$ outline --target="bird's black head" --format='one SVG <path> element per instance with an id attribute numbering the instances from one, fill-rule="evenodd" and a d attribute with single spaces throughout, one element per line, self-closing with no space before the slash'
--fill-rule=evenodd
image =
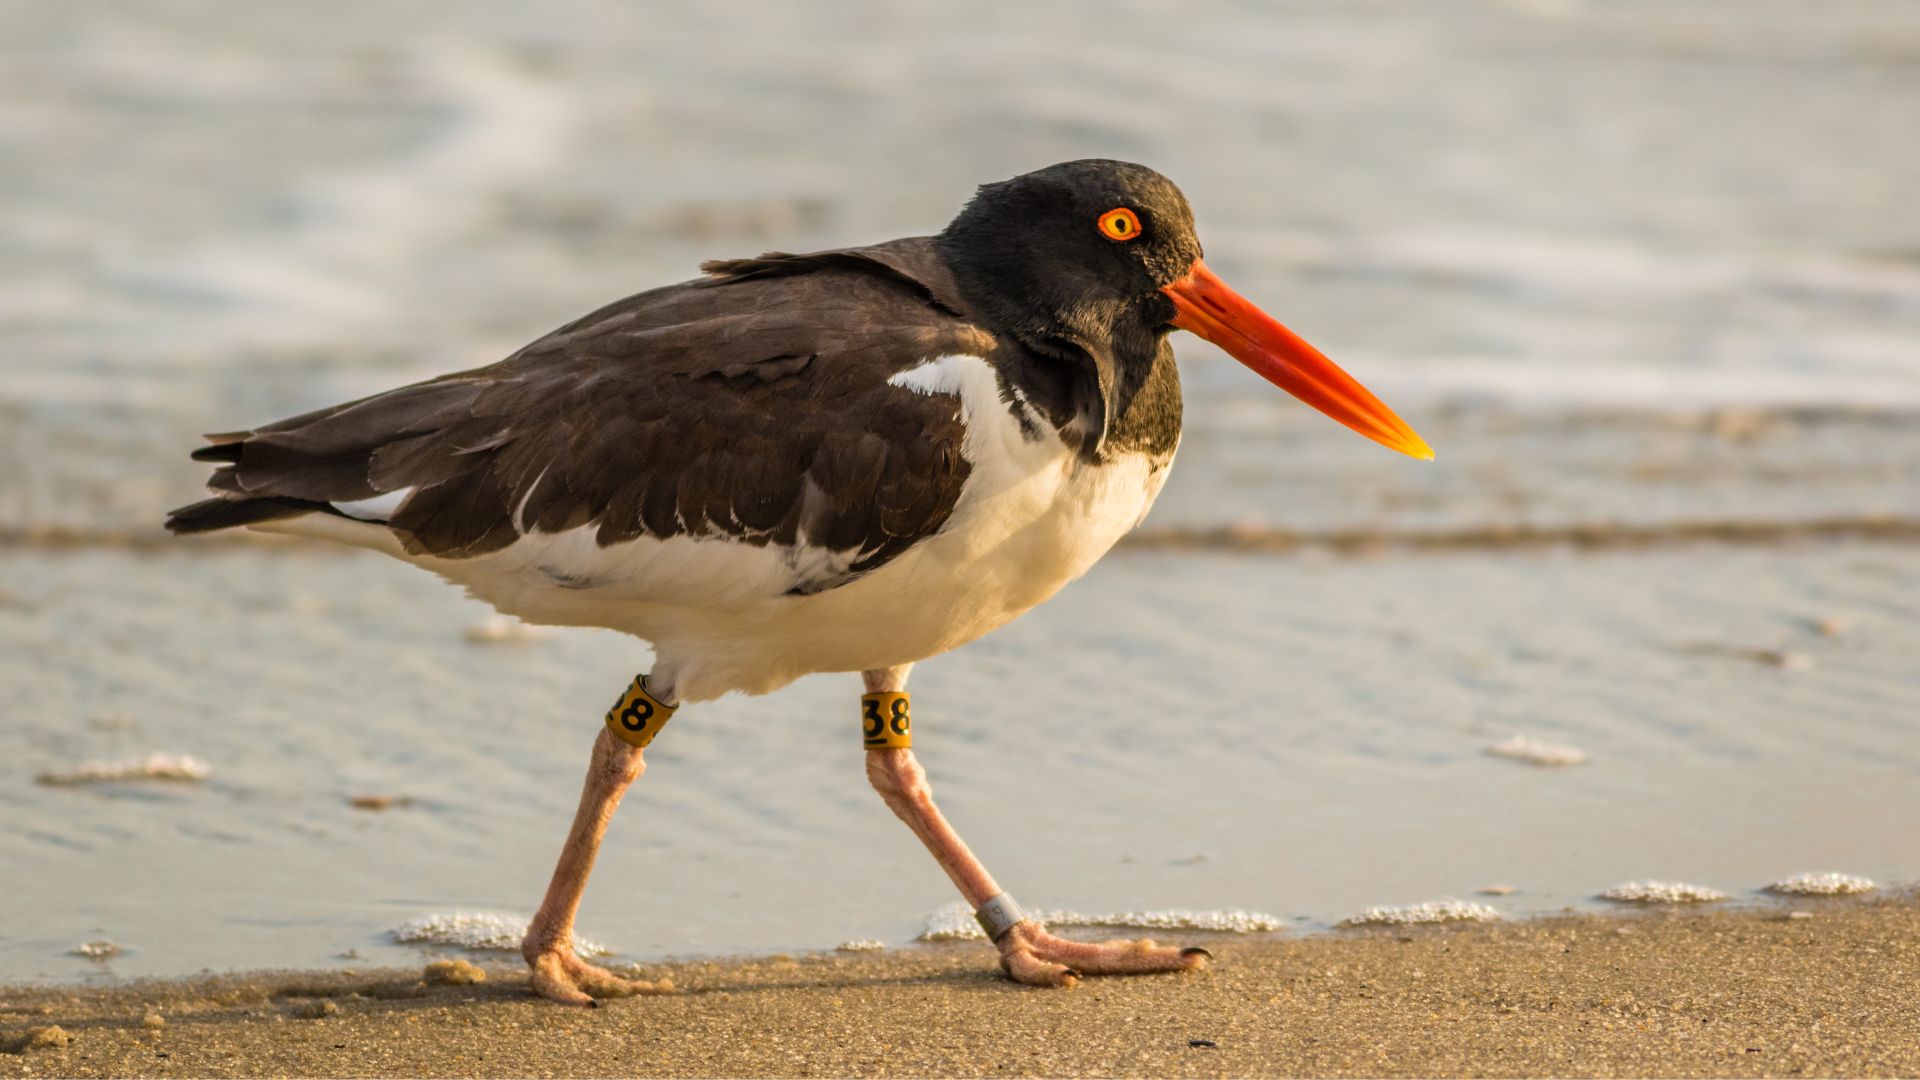
<path id="1" fill-rule="evenodd" d="M 1164 335 L 1175 315 L 1174 305 L 1159 290 L 1187 274 L 1201 253 L 1187 200 L 1173 183 L 1152 169 L 1121 161 L 1090 159 L 1064 163 L 983 186 L 939 238 L 940 251 L 971 298 L 995 326 L 1036 344 L 1057 340 L 1133 349 Z"/>
<path id="2" fill-rule="evenodd" d="M 1432 458 L 1432 451 L 1406 423 L 1324 355 L 1220 281 L 1205 265 L 1186 199 L 1169 180 L 1147 167 L 1113 160 L 1091 159 L 1060 164 L 983 187 L 936 241 L 943 258 L 989 328 L 1066 364 L 1075 381 L 1076 426 L 1096 454 L 1116 418 L 1122 415 L 1156 363 L 1172 362 L 1165 338 L 1171 329 L 1187 329 L 1215 343 L 1263 377 L 1364 435 L 1410 456 Z"/>

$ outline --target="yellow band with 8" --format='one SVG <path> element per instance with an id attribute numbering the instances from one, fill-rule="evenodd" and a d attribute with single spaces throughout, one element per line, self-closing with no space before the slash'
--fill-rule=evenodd
<path id="1" fill-rule="evenodd" d="M 645 675 L 639 675 L 605 717 L 605 722 L 609 730 L 623 741 L 637 748 L 646 748 L 677 709 L 660 701 L 647 692 Z"/>
<path id="2" fill-rule="evenodd" d="M 896 748 L 911 747 L 910 695 L 905 692 L 875 692 L 862 695 L 862 729 L 864 746 L 869 749 Z"/>

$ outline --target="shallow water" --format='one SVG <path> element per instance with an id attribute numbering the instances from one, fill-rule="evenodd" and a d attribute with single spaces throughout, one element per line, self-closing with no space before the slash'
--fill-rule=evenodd
<path id="1" fill-rule="evenodd" d="M 1147 529 L 1162 545 L 1118 553 L 1048 608 L 916 674 L 924 754 L 951 816 L 1027 905 L 1095 912 L 1248 909 L 1308 927 L 1451 894 L 1516 914 L 1579 904 L 1621 881 L 1677 879 L 1743 895 L 1794 874 L 1834 870 L 1896 883 L 1920 876 L 1920 546 L 1796 540 L 1920 513 L 1920 149 L 1920 9 L 1899 3 L 1466 3 L 1126 5 L 780 6 L 660 14 L 588 1 L 542 6 L 21 4 L 0 11 L 0 956 L 0 979 L 396 960 L 393 927 L 439 910 L 529 911 L 565 830 L 594 723 L 646 654 L 613 635 L 568 630 L 516 645 L 469 642 L 488 614 L 433 580 L 369 555 L 191 545 L 125 552 L 198 487 L 193 437 L 493 359 L 602 300 L 690 273 L 701 258 L 864 241 L 937 229 L 976 183 L 1076 155 L 1131 157 L 1168 171 L 1193 198 L 1212 265 L 1392 400 L 1441 452 L 1426 468 L 1392 457 L 1291 403 L 1196 341 L 1180 344 L 1191 415 L 1178 467 Z M 813 678 L 769 699 L 722 701 L 677 719 L 618 819 L 581 930 L 635 958 L 912 940 L 949 887 L 860 779 L 848 678 Z M 1215 532 L 1385 539 L 1385 558 L 1233 556 L 1188 549 Z M 36 775 L 161 752 L 205 760 L 205 783 L 42 786 Z M 1472 539 L 1526 529 L 1650 529 L 1657 546 L 1628 553 L 1474 550 Z M 1547 769 L 1486 752 L 1516 736 L 1585 752 L 1584 763 Z M 1678 544 L 1703 522 L 1779 528 L 1755 548 Z M 1393 551 L 1394 540 L 1466 537 L 1446 556 Z M 128 950 L 102 967 L 67 950 L 102 937 Z M 380 812 L 350 806 L 357 795 L 411 800 Z"/>
<path id="2" fill-rule="evenodd" d="M 917 744 L 946 810 L 1003 883 L 1031 906 L 1089 911 L 1239 908 L 1322 927 L 1373 906 L 1461 895 L 1514 914 L 1583 905 L 1613 883 L 1648 878 L 1694 882 L 1740 896 L 1800 871 L 1838 870 L 1888 882 L 1914 879 L 1920 842 L 1920 679 L 1920 547 L 1826 544 L 1793 551 L 1706 548 L 1616 555 L 1466 555 L 1347 560 L 1121 552 L 1027 619 L 916 672 Z M 13 690 L 0 746 L 0 861 L 31 888 L 8 890 L 0 973 L 70 977 L 97 969 L 64 951 L 102 936 L 128 948 L 115 974 L 334 962 L 341 952 L 400 963 L 385 933 L 409 918 L 453 909 L 529 912 L 563 836 L 599 714 L 646 656 L 616 634 L 567 630 L 528 646 L 474 646 L 460 632 L 487 612 L 433 579 L 374 556 L 232 550 L 206 555 L 11 552 L 0 624 L 0 678 Z M 852 938 L 910 942 L 951 886 L 865 785 L 855 733 L 856 679 L 818 676 L 765 699 L 727 698 L 677 715 L 615 823 L 582 914 L 581 932 L 632 957 L 827 948 Z M 48 787 L 31 781 L 40 768 L 155 749 L 194 753 L 214 769 L 205 784 Z M 1583 748 L 1587 763 L 1551 770 L 1491 756 L 1485 748 L 1518 733 Z M 1785 669 L 1746 658 L 1748 648 L 1802 653 L 1811 666 Z M 372 814 L 348 804 L 365 793 L 406 796 L 412 804 Z M 134 724 L 104 731 L 88 722 L 105 711 L 130 714 Z M 1835 638 L 1813 624 L 1838 613 L 1851 625 Z M 1506 897 L 1471 896 L 1496 882 L 1517 888 Z"/>

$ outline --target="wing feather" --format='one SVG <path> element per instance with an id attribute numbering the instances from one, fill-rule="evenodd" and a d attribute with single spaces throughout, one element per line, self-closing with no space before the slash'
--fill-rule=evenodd
<path id="1" fill-rule="evenodd" d="M 259 501 L 258 510 L 176 516 L 169 524 L 182 532 L 306 512 L 411 490 L 386 522 L 410 554 L 466 559 L 502 549 L 528 532 L 559 533 L 591 524 L 602 547 L 642 537 L 696 536 L 845 553 L 839 577 L 805 582 L 807 592 L 834 586 L 879 566 L 946 523 L 968 474 L 961 424 L 948 404 L 889 385 L 889 377 L 939 355 L 992 355 L 993 339 L 967 320 L 930 242 L 922 240 L 803 256 L 772 255 L 710 267 L 711 278 L 638 294 L 569 324 L 490 367 L 437 379 L 231 435 L 197 455 L 222 462 L 209 487 L 228 502 Z"/>

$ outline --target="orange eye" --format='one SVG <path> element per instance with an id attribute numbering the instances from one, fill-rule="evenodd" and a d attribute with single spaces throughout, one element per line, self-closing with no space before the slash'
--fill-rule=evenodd
<path id="1" fill-rule="evenodd" d="M 1099 217 L 1098 224 L 1103 235 L 1115 241 L 1129 241 L 1135 239 L 1140 233 L 1140 223 L 1134 212 L 1128 208 L 1120 207 L 1108 211 Z"/>

